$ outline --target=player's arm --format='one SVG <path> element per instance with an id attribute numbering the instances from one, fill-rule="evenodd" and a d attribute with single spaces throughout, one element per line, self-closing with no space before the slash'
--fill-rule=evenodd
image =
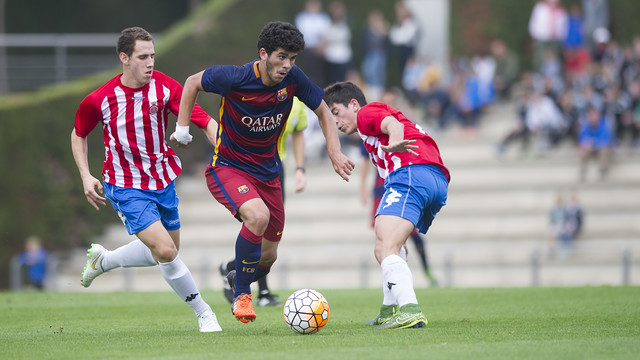
<path id="1" fill-rule="evenodd" d="M 88 149 L 86 137 L 81 137 L 76 134 L 75 127 L 71 133 L 71 141 L 72 153 L 83 183 L 84 193 L 89 203 L 97 210 L 99 210 L 99 205 L 106 205 L 106 199 L 100 195 L 104 193 L 103 185 L 100 181 L 91 175 L 88 162 Z"/>
<path id="2" fill-rule="evenodd" d="M 206 136 L 209 142 L 214 146 L 216 146 L 217 138 L 218 127 L 218 123 L 215 119 L 211 118 L 207 125 L 204 129 L 202 129 Z"/>
<path id="3" fill-rule="evenodd" d="M 369 157 L 363 157 L 361 163 L 361 179 L 360 194 L 361 202 L 364 206 L 368 203 L 371 193 L 367 184 L 368 174 L 370 171 L 370 161 Z"/>
<path id="4" fill-rule="evenodd" d="M 417 141 L 404 139 L 404 125 L 392 116 L 388 116 L 383 119 L 380 127 L 382 132 L 390 137 L 388 145 L 381 145 L 380 148 L 387 152 L 408 152 L 414 155 L 419 155 L 412 149 L 417 149 L 418 145 L 412 145 Z"/>
<path id="5" fill-rule="evenodd" d="M 354 168 L 355 164 L 341 152 L 340 144 L 337 131 L 333 117 L 328 106 L 323 99 L 320 106 L 316 109 L 314 111 L 318 118 L 320 127 L 326 140 L 328 153 L 333 165 L 334 169 L 345 181 L 349 181 L 349 176 Z"/>
<path id="6" fill-rule="evenodd" d="M 302 192 L 306 185 L 306 175 L 304 166 L 305 152 L 305 143 L 304 134 L 302 130 L 294 130 L 292 133 L 292 148 L 296 166 L 295 179 L 295 192 Z"/>
<path id="7" fill-rule="evenodd" d="M 204 71 L 199 72 L 199 73 L 189 76 L 184 84 L 176 126 L 176 131 L 171 135 L 171 139 L 181 144 L 181 147 L 186 147 L 192 140 L 192 135 L 189 134 L 189 127 L 190 121 L 196 101 L 198 93 L 203 90 L 201 83 L 202 75 Z M 207 132 L 207 136 L 211 142 L 211 139 Z"/>

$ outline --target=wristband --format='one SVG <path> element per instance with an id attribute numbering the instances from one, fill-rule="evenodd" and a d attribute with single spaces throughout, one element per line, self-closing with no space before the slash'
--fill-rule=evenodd
<path id="1" fill-rule="evenodd" d="M 174 133 L 175 140 L 184 145 L 185 145 L 189 144 L 192 140 L 192 135 L 189 134 L 189 125 L 185 126 L 182 126 L 178 124 L 176 124 L 176 129 Z"/>
<path id="2" fill-rule="evenodd" d="M 297 170 L 295 171 L 300 170 L 304 173 L 306 173 L 306 171 L 305 167 L 299 166 L 295 169 Z"/>

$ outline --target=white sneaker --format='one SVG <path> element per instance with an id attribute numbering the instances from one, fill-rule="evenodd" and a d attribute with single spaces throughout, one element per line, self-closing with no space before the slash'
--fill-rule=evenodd
<path id="1" fill-rule="evenodd" d="M 219 332 L 223 330 L 218 323 L 216 316 L 214 312 L 209 310 L 198 316 L 198 321 L 200 332 Z"/>
<path id="2" fill-rule="evenodd" d="M 87 253 L 88 260 L 82 272 L 81 285 L 85 287 L 89 287 L 94 279 L 98 276 L 102 274 L 104 271 L 102 267 L 102 259 L 104 255 L 107 251 L 104 247 L 98 244 L 92 244 Z"/>

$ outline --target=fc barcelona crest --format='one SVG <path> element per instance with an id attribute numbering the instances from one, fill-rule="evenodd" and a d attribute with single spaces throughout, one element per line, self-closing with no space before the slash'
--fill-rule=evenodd
<path id="1" fill-rule="evenodd" d="M 249 190 L 248 186 L 244 185 L 242 185 L 237 188 L 237 189 L 240 194 L 244 194 L 248 192 Z"/>
<path id="2" fill-rule="evenodd" d="M 277 95 L 277 100 L 280 102 L 286 100 L 288 96 L 286 87 L 282 89 L 278 90 Z"/>

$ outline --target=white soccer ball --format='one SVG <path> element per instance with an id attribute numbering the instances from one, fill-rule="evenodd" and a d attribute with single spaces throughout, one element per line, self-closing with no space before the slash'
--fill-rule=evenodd
<path id="1" fill-rule="evenodd" d="M 285 321 L 291 329 L 301 334 L 310 334 L 315 333 L 322 329 L 326 324 L 328 320 L 330 311 L 328 303 L 322 294 L 312 289 L 302 289 L 295 292 L 286 300 L 283 311 Z"/>

